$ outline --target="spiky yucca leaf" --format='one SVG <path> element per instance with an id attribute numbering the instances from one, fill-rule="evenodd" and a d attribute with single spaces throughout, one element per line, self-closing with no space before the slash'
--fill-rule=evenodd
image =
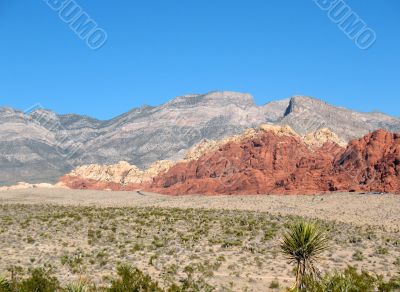
<path id="1" fill-rule="evenodd" d="M 89 291 L 88 286 L 85 282 L 81 281 L 80 282 L 71 284 L 68 285 L 66 289 L 67 292 L 87 292 Z"/>
<path id="2" fill-rule="evenodd" d="M 305 220 L 301 220 L 289 227 L 289 228 L 285 234 L 284 233 L 283 241 L 280 246 L 283 253 L 288 259 L 295 262 L 305 260 L 316 260 L 320 254 L 326 250 L 329 246 L 328 239 L 326 235 L 326 231 L 322 229 L 314 223 L 303 221 Z"/>
<path id="3" fill-rule="evenodd" d="M 296 285 L 297 289 L 302 290 L 303 279 L 305 275 L 314 276 L 318 273 L 314 265 L 315 262 L 319 257 L 329 246 L 328 238 L 325 231 L 317 225 L 311 222 L 307 222 L 304 220 L 299 220 L 289 227 L 285 234 L 283 235 L 283 239 L 280 245 L 282 253 L 292 262 L 296 263 Z"/>

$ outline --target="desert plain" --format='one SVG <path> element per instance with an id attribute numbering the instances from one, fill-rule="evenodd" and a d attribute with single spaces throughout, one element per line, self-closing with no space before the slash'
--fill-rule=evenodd
<path id="1" fill-rule="evenodd" d="M 148 274 L 162 286 L 166 287 L 190 276 L 198 281 L 203 288 L 218 291 L 272 291 L 291 286 L 294 281 L 293 265 L 282 256 L 279 250 L 280 240 L 286 226 L 298 218 L 303 217 L 313 220 L 328 230 L 331 246 L 318 261 L 320 272 L 346 268 L 348 265 L 390 278 L 400 271 L 400 204 L 398 195 L 363 193 L 341 193 L 300 196 L 247 195 L 243 196 L 168 196 L 144 192 L 122 192 L 38 188 L 34 189 L 0 191 L 0 275 L 8 276 L 14 270 L 26 274 L 30 268 L 47 267 L 62 283 L 83 280 L 99 285 L 107 285 L 116 272 L 118 264 L 130 264 Z"/>

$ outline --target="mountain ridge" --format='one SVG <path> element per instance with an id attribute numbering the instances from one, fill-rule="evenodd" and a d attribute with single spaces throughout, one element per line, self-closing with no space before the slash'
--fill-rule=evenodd
<path id="1" fill-rule="evenodd" d="M 95 163 L 104 164 L 114 164 L 120 161 L 126 161 L 142 169 L 147 167 L 157 160 L 177 160 L 183 158 L 185 151 L 203 139 L 219 139 L 241 133 L 245 129 L 255 127 L 263 123 L 288 125 L 301 134 L 324 128 L 328 128 L 337 134 L 340 139 L 347 141 L 361 136 L 378 128 L 384 128 L 391 131 L 400 131 L 400 120 L 390 116 L 374 113 L 360 113 L 329 105 L 313 98 L 300 96 L 270 102 L 263 105 L 255 105 L 252 95 L 237 92 L 223 91 L 216 91 L 205 94 L 193 94 L 177 97 L 159 106 L 146 106 L 135 108 L 110 120 L 99 120 L 91 117 L 74 114 L 57 114 L 50 110 L 39 109 L 27 115 L 20 111 L 4 107 L 0 108 L 0 180 L 0 184 L 14 184 L 20 181 L 24 181 L 32 183 L 56 181 L 58 177 L 80 165 Z"/>
<path id="2" fill-rule="evenodd" d="M 332 106 L 336 108 L 342 109 L 362 114 L 373 114 L 382 115 L 396 119 L 400 119 L 400 116 L 391 115 L 381 111 L 377 109 L 369 111 L 362 111 L 355 109 L 349 109 L 344 106 L 334 105 L 327 102 L 319 98 L 311 96 L 296 94 L 290 96 L 290 97 L 278 99 L 274 99 L 266 102 L 262 104 L 256 104 L 253 96 L 249 93 L 244 93 L 233 91 L 211 91 L 204 94 L 191 94 L 181 95 L 174 98 L 158 105 L 150 105 L 144 104 L 138 107 L 134 107 L 127 111 L 110 118 L 103 119 L 97 118 L 88 114 L 79 114 L 71 112 L 63 113 L 58 113 L 58 112 L 48 108 L 43 108 L 32 110 L 32 112 L 39 111 L 47 111 L 55 114 L 60 117 L 74 117 L 74 116 L 100 122 L 107 122 L 116 119 L 129 113 L 133 111 L 140 110 L 144 108 L 157 108 L 168 104 L 175 100 L 180 98 L 201 96 L 206 95 L 217 93 L 230 93 L 246 95 L 252 96 L 251 97 L 254 105 L 258 107 L 264 107 L 271 104 L 286 102 L 288 107 L 291 100 L 298 98 L 305 98 L 311 100 L 318 101 L 324 104 Z M 12 106 L 4 106 L 0 105 L 0 113 L 3 111 L 11 111 L 15 113 L 24 114 L 24 110 L 11 107 Z"/>

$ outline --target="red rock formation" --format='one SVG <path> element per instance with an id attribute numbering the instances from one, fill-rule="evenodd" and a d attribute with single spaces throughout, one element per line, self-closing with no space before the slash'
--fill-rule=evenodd
<path id="1" fill-rule="evenodd" d="M 391 192 L 400 192 L 400 134 L 390 133 L 384 130 L 378 130 L 358 140 L 352 141 L 342 155 L 334 161 L 334 166 L 335 188 L 339 190 L 368 191 Z"/>
<path id="2" fill-rule="evenodd" d="M 345 148 L 331 142 L 320 145 L 311 146 L 299 136 L 290 132 L 284 133 L 271 130 L 260 131 L 257 135 L 246 136 L 241 140 L 234 140 L 220 146 L 194 160 L 181 162 L 155 177 L 152 182 L 139 185 L 123 185 L 116 183 L 99 181 L 70 176 L 64 176 L 61 180 L 62 184 L 71 188 L 90 189 L 130 190 L 141 189 L 170 195 L 201 194 L 311 194 L 335 191 L 374 191 L 400 193 L 400 135 L 381 130 L 376 131 L 358 140 L 353 141 Z"/>
<path id="3" fill-rule="evenodd" d="M 351 142 L 346 149 L 332 143 L 326 143 L 321 147 L 312 149 L 306 146 L 302 140 L 295 136 L 278 136 L 270 131 L 256 138 L 250 138 L 237 143 L 229 143 L 221 147 L 217 151 L 205 154 L 196 161 L 178 164 L 162 175 L 155 178 L 153 183 L 148 189 L 157 192 L 174 195 L 199 193 L 200 194 L 304 194 L 321 193 L 333 191 L 374 191 L 400 193 L 400 134 L 394 134 L 381 129 L 358 140 Z"/>
<path id="4" fill-rule="evenodd" d="M 68 175 L 64 175 L 64 176 L 60 178 L 58 185 L 73 189 L 101 190 L 124 191 L 131 191 L 141 189 L 143 185 L 135 184 L 121 185 L 121 184 L 113 182 L 100 181 L 96 180 L 83 178 L 75 176 Z"/>
<path id="5" fill-rule="evenodd" d="M 270 131 L 253 138 L 249 138 L 239 142 L 232 142 L 224 145 L 214 152 L 207 153 L 195 161 L 177 164 L 164 174 L 154 179 L 151 190 L 167 194 L 191 194 L 195 193 L 208 194 L 263 194 L 270 193 L 289 194 L 312 193 L 329 191 L 329 186 L 323 183 L 325 176 L 324 172 L 331 167 L 336 156 L 344 150 L 335 143 L 326 143 L 321 147 L 313 149 L 307 146 L 298 136 L 290 135 L 280 136 Z"/>

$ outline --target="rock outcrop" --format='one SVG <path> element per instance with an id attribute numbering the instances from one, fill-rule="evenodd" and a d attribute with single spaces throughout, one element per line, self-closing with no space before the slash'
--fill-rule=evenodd
<path id="1" fill-rule="evenodd" d="M 183 160 L 177 162 L 182 162 L 187 161 L 196 160 L 206 153 L 216 150 L 221 146 L 230 142 L 239 142 L 246 138 L 251 138 L 257 136 L 257 130 L 252 128 L 245 130 L 242 134 L 230 136 L 220 140 L 213 140 L 205 139 L 200 142 L 189 149 L 186 154 Z"/>
<path id="2" fill-rule="evenodd" d="M 183 164 L 192 161 L 196 161 L 205 154 L 214 152 L 229 143 L 240 143 L 246 139 L 251 139 L 260 138 L 265 133 L 271 133 L 277 137 L 294 137 L 305 142 L 311 150 L 325 143 L 334 143 L 338 144 L 339 140 L 336 135 L 327 129 L 323 129 L 316 133 L 311 133 L 305 137 L 301 137 L 288 126 L 280 126 L 268 124 L 262 124 L 260 127 L 247 129 L 241 134 L 228 137 L 221 140 L 204 140 L 197 144 L 187 151 L 184 159 L 176 162 L 168 161 L 158 161 L 154 163 L 146 170 L 141 170 L 135 166 L 123 161 L 113 165 L 103 165 L 93 164 L 80 166 L 69 173 L 62 178 L 60 184 L 74 188 L 81 186 L 85 188 L 95 188 L 118 189 L 119 186 L 124 189 L 133 189 L 150 183 L 155 178 L 168 170 L 176 164 Z M 80 180 L 86 182 L 81 185 Z"/>
<path id="3" fill-rule="evenodd" d="M 198 160 L 180 163 L 172 167 L 165 173 L 155 178 L 149 190 L 172 195 L 189 194 L 311 194 L 338 191 L 352 191 L 385 192 L 400 193 L 400 134 L 392 133 L 382 130 L 378 130 L 358 140 L 354 140 L 345 148 L 329 140 L 322 144 L 318 143 L 309 143 L 310 139 L 302 139 L 295 135 L 280 135 L 275 131 L 267 131 L 257 137 L 247 138 L 239 142 L 229 142 L 215 151 L 204 154 Z M 327 137 L 337 139 L 325 130 L 322 141 Z M 318 138 L 319 133 L 309 135 Z"/>
<path id="4" fill-rule="evenodd" d="M 345 146 L 348 144 L 338 138 L 338 136 L 327 128 L 323 128 L 313 132 L 309 133 L 302 137 L 293 130 L 290 126 L 284 125 L 283 126 L 270 124 L 261 124 L 258 128 L 254 129 L 254 128 L 247 129 L 241 134 L 232 136 L 219 140 L 213 140 L 205 139 L 188 150 L 184 159 L 186 161 L 195 160 L 199 158 L 204 154 L 218 149 L 221 146 L 230 142 L 239 142 L 247 138 L 254 138 L 261 132 L 271 132 L 280 137 L 283 136 L 291 136 L 301 138 L 303 142 L 311 147 L 320 146 L 329 142 L 337 144 L 341 146 Z"/>
<path id="5" fill-rule="evenodd" d="M 170 161 L 158 161 L 154 163 L 147 169 L 142 171 L 139 168 L 124 161 L 120 161 L 119 163 L 112 165 L 100 165 L 94 164 L 81 166 L 75 169 L 60 179 L 60 185 L 61 185 L 71 188 L 96 189 L 125 190 L 134 189 L 152 181 L 152 179 L 161 173 L 167 171 L 174 163 Z"/>
<path id="6" fill-rule="evenodd" d="M 334 169 L 332 176 L 335 180 L 334 189 L 339 190 L 365 191 L 392 192 L 400 193 L 400 133 L 391 133 L 384 130 L 378 130 L 358 140 L 352 141 L 347 148 L 333 163 Z"/>
<path id="7" fill-rule="evenodd" d="M 234 141 L 226 143 L 214 151 L 206 153 L 197 160 L 179 163 L 172 167 L 165 173 L 156 177 L 148 189 L 156 192 L 175 195 L 182 194 L 273 194 L 306 194 L 330 191 L 330 186 L 324 183 L 324 179 L 334 160 L 345 149 L 333 142 L 326 142 L 321 146 L 315 147 L 305 143 L 301 137 L 288 127 L 271 127 L 263 126 L 261 131 L 256 136 L 245 138 L 240 141 Z"/>
<path id="8" fill-rule="evenodd" d="M 186 159 L 176 163 L 163 161 L 156 163 L 147 170 L 142 171 L 126 162 L 121 162 L 116 165 L 106 166 L 92 165 L 79 167 L 61 179 L 64 185 L 73 188 L 83 188 L 121 190 L 129 190 L 140 189 L 172 195 L 198 194 L 310 194 L 337 191 L 371 191 L 400 193 L 400 135 L 383 130 L 376 131 L 350 143 L 346 148 L 336 134 L 325 128 L 301 137 L 289 127 L 264 124 L 256 129 L 248 129 L 243 134 L 234 136 L 218 141 L 204 141 L 187 152 Z"/>
<path id="9" fill-rule="evenodd" d="M 330 129 L 326 128 L 321 128 L 323 129 L 318 129 L 317 131 L 306 134 L 303 138 L 303 141 L 307 144 L 311 146 L 322 146 L 326 143 L 328 142 L 332 142 L 344 147 L 348 144 L 347 143 L 339 138 L 336 133 L 332 132 Z"/>

